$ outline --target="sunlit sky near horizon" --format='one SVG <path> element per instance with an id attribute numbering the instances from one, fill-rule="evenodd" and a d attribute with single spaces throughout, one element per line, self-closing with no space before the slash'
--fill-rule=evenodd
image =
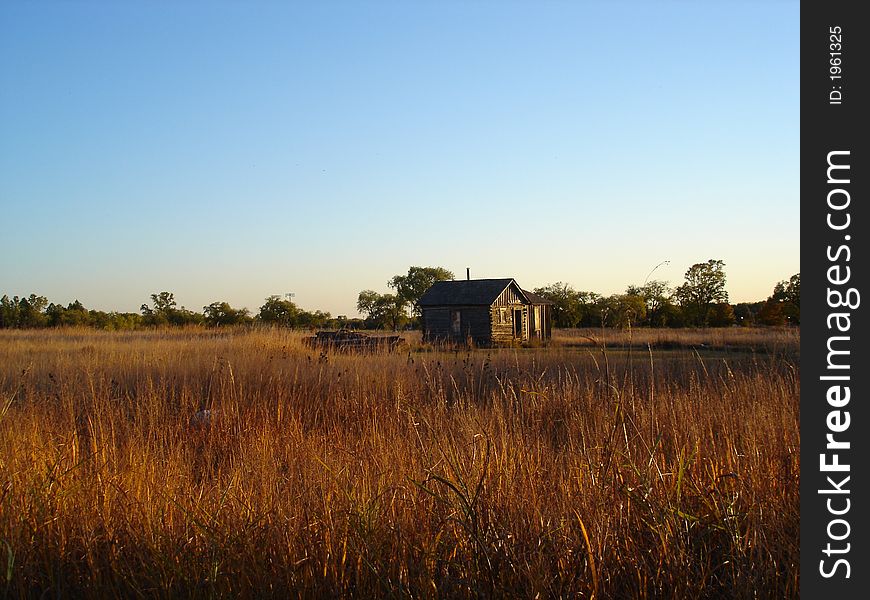
<path id="1" fill-rule="evenodd" d="M 387 291 L 386 281 L 414 265 L 447 267 L 459 277 L 514 277 L 527 290 L 562 280 L 581 290 L 615 294 L 651 275 L 677 285 L 691 263 L 724 259 L 731 302 L 764 300 L 777 282 L 799 271 L 799 2 L 383 2 L 0 3 L 0 295 L 40 294 L 63 304 L 79 299 L 91 309 L 134 311 L 154 292 L 171 290 L 180 304 L 196 310 L 218 299 L 256 312 L 266 296 L 293 292 L 300 307 L 352 315 L 359 290 Z"/>

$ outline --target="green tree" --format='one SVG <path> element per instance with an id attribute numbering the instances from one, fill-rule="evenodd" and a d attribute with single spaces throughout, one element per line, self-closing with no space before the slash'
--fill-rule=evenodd
<path id="1" fill-rule="evenodd" d="M 738 303 L 733 306 L 736 322 L 741 326 L 750 326 L 755 325 L 759 318 L 759 314 L 763 307 L 764 302 L 755 302 L 753 303 Z"/>
<path id="2" fill-rule="evenodd" d="M 397 330 L 407 322 L 407 317 L 404 310 L 405 301 L 393 294 L 380 294 L 371 290 L 364 290 L 358 295 L 357 309 L 360 313 L 366 315 L 366 325 L 373 328 Z"/>
<path id="3" fill-rule="evenodd" d="M 294 327 L 298 325 L 299 316 L 300 310 L 292 301 L 283 299 L 276 295 L 266 298 L 264 304 L 260 308 L 256 320 L 263 323 L 288 327 Z"/>
<path id="4" fill-rule="evenodd" d="M 775 300 L 771 297 L 764 303 L 758 312 L 757 319 L 760 324 L 767 326 L 780 326 L 785 325 L 786 319 L 783 313 L 783 304 Z"/>
<path id="5" fill-rule="evenodd" d="M 143 303 L 140 308 L 143 317 L 143 321 L 146 325 L 157 326 L 164 326 L 170 324 L 168 312 L 174 308 L 176 304 L 173 293 L 164 291 L 157 294 L 151 294 L 153 308 L 146 303 Z"/>
<path id="6" fill-rule="evenodd" d="M 716 304 L 728 301 L 728 295 L 725 289 L 725 282 L 724 261 L 711 259 L 706 262 L 692 265 L 685 274 L 685 282 L 675 290 L 674 295 L 679 302 L 688 323 L 697 326 L 706 326 L 709 322 L 711 308 Z"/>
<path id="7" fill-rule="evenodd" d="M 19 326 L 20 320 L 20 314 L 17 295 L 11 299 L 7 295 L 3 295 L 0 299 L 0 327 L 5 328 L 14 328 Z"/>
<path id="8" fill-rule="evenodd" d="M 104 311 L 91 310 L 89 313 L 90 322 L 93 327 L 110 331 L 123 330 L 132 330 L 137 328 L 144 324 L 142 316 L 134 313 L 102 312 Z"/>
<path id="9" fill-rule="evenodd" d="M 600 326 L 602 321 L 602 308 L 605 298 L 598 293 L 585 291 L 577 291 L 577 297 L 581 307 L 582 317 L 579 326 L 588 327 Z"/>
<path id="10" fill-rule="evenodd" d="M 643 299 L 646 307 L 646 317 L 643 324 L 655 327 L 664 327 L 666 322 L 663 309 L 665 305 L 669 300 L 671 290 L 667 281 L 652 280 L 641 286 L 629 285 L 626 290 L 626 294 L 632 296 L 638 296 Z"/>
<path id="11" fill-rule="evenodd" d="M 145 304 L 140 307 L 144 325 L 159 326 L 171 325 L 180 326 L 194 324 L 201 324 L 205 321 L 203 315 L 189 310 L 182 306 L 178 308 L 173 293 L 164 291 L 156 294 L 151 294 L 152 308 Z"/>
<path id="12" fill-rule="evenodd" d="M 33 294 L 26 298 L 18 299 L 19 327 L 26 328 L 35 328 L 45 326 L 49 320 L 44 312 L 48 305 L 48 301 L 46 297 Z"/>
<path id="13" fill-rule="evenodd" d="M 577 291 L 562 281 L 542 287 L 536 288 L 532 292 L 553 302 L 552 314 L 554 326 L 567 328 L 583 326 L 587 327 L 600 325 L 600 295 L 593 292 Z"/>
<path id="14" fill-rule="evenodd" d="M 411 266 L 406 275 L 397 275 L 390 279 L 387 285 L 392 289 L 396 290 L 396 297 L 403 305 L 409 305 L 415 317 L 420 317 L 420 309 L 417 303 L 424 293 L 437 281 L 445 281 L 454 279 L 454 273 L 442 267 L 421 267 Z"/>
<path id="15" fill-rule="evenodd" d="M 249 323 L 251 319 L 247 308 L 234 309 L 226 302 L 214 302 L 209 305 L 203 307 L 203 313 L 206 324 L 214 326 L 228 326 Z"/>
<path id="16" fill-rule="evenodd" d="M 152 304 L 153 302 L 154 311 L 165 314 L 169 314 L 176 309 L 177 304 L 174 298 L 174 294 L 169 292 L 164 291 L 157 294 L 151 294 Z"/>
<path id="17" fill-rule="evenodd" d="M 553 324 L 557 327 L 566 328 L 577 327 L 583 318 L 585 306 L 581 295 L 568 284 L 561 282 L 533 289 L 533 293 L 553 302 L 552 309 Z"/>
<path id="18" fill-rule="evenodd" d="M 200 325 L 204 324 L 204 316 L 200 313 L 189 310 L 183 306 L 176 310 L 172 315 L 171 323 L 178 326 L 191 325 Z"/>
<path id="19" fill-rule="evenodd" d="M 781 304 L 781 311 L 784 319 L 791 323 L 796 324 L 800 324 L 800 272 L 791 277 L 788 281 L 782 281 L 776 284 L 772 295 L 770 299 Z"/>
<path id="20" fill-rule="evenodd" d="M 621 328 L 634 326 L 644 321 L 646 317 L 647 311 L 646 303 L 643 297 L 635 294 L 614 295 L 614 310 L 612 325 Z"/>
<path id="21" fill-rule="evenodd" d="M 64 326 L 84 326 L 91 325 L 91 319 L 89 311 L 77 300 L 76 300 L 65 308 L 62 305 L 53 303 L 49 304 L 46 310 L 46 315 L 48 319 L 48 324 L 53 327 Z"/>
<path id="22" fill-rule="evenodd" d="M 318 328 L 328 327 L 335 324 L 329 312 L 317 310 L 311 312 L 303 310 L 298 314 L 298 324 L 303 327 Z"/>
<path id="23" fill-rule="evenodd" d="M 356 306 L 359 313 L 370 317 L 376 309 L 378 302 L 382 295 L 372 290 L 364 290 L 359 293 Z"/>
<path id="24" fill-rule="evenodd" d="M 613 325 L 613 316 L 617 310 L 616 302 L 616 296 L 612 295 L 610 296 L 598 296 L 596 299 L 592 308 L 589 312 L 589 320 L 583 325 L 590 326 L 604 327 Z"/>
<path id="25" fill-rule="evenodd" d="M 685 326 L 685 318 L 681 307 L 673 302 L 670 298 L 666 298 L 656 312 L 654 318 L 650 324 L 655 327 L 666 327 L 677 328 Z"/>
<path id="26" fill-rule="evenodd" d="M 594 314 L 597 322 L 593 325 L 626 328 L 644 320 L 646 313 L 646 304 L 641 296 L 626 294 L 620 295 L 616 294 L 606 297 L 598 297 L 595 302 L 595 309 Z"/>
<path id="27" fill-rule="evenodd" d="M 727 327 L 735 324 L 736 318 L 733 308 L 728 302 L 721 302 L 713 305 L 710 309 L 708 316 L 708 324 L 712 327 Z"/>

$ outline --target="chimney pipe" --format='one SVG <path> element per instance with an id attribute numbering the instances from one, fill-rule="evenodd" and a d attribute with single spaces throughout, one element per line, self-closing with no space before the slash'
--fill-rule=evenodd
<path id="1" fill-rule="evenodd" d="M 470 267 L 467 267 L 467 280 L 471 281 L 470 280 Z"/>

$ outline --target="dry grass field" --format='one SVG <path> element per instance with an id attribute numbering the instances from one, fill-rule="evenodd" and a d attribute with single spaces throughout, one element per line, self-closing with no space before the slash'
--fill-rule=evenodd
<path id="1" fill-rule="evenodd" d="M 302 333 L 262 330 L 109 333 L 89 331 L 0 331 L 0 589 L 7 597 L 278 597 L 797 598 L 799 579 L 799 334 L 780 330 L 556 332 L 552 347 L 438 352 L 414 342 L 400 353 L 360 355 L 322 354 L 301 344 Z"/>

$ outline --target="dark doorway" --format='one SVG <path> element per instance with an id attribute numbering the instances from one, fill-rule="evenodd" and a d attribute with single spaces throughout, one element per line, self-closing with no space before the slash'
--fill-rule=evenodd
<path id="1" fill-rule="evenodd" d="M 520 339 L 524 338 L 523 337 L 522 309 L 517 309 L 513 311 L 513 321 L 514 337 Z"/>

